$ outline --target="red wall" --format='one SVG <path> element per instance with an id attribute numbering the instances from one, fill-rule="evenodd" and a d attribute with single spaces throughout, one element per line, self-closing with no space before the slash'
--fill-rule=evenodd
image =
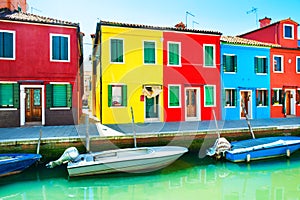
<path id="1" fill-rule="evenodd" d="M 279 41 L 279 37 L 276 36 L 276 30 L 277 26 L 276 24 L 274 25 L 257 30 L 259 31 L 255 31 L 245 34 L 240 36 L 247 39 L 257 40 L 263 42 L 272 43 L 277 44 Z"/>
<path id="2" fill-rule="evenodd" d="M 185 121 L 185 87 L 200 87 L 200 97 L 201 111 L 199 120 L 212 120 L 212 109 L 215 110 L 217 118 L 220 118 L 220 80 L 220 36 L 212 35 L 204 35 L 188 33 L 168 32 L 164 32 L 164 51 L 163 56 L 164 72 L 164 91 L 165 121 Z M 167 66 L 168 62 L 168 51 L 167 53 L 168 45 L 168 41 L 177 42 L 181 42 L 181 59 L 182 67 L 173 67 Z M 181 84 L 181 108 L 168 108 L 168 84 Z M 203 68 L 203 44 L 214 44 L 216 48 L 216 68 Z M 212 85 L 216 85 L 216 107 L 204 107 L 204 86 L 202 86 L 207 84 Z"/>
<path id="3" fill-rule="evenodd" d="M 292 50 L 280 48 L 271 48 L 271 55 L 270 53 L 271 61 L 270 66 L 271 74 L 270 72 L 271 85 L 271 89 L 276 88 L 283 88 L 283 86 L 289 86 L 284 88 L 288 89 L 295 89 L 300 88 L 300 73 L 296 73 L 296 56 L 300 56 L 300 51 L 296 50 Z M 274 73 L 273 70 L 273 56 L 275 55 L 279 55 L 283 56 L 284 62 L 284 73 Z M 282 112 L 282 106 L 273 106 L 272 104 L 271 109 L 271 118 L 285 117 L 284 116 Z M 300 106 L 296 104 L 296 115 L 300 117 Z M 289 60 L 291 61 L 289 64 Z"/>

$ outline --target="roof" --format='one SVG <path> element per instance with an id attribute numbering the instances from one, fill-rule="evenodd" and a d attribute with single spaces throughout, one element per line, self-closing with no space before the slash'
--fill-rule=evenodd
<path id="1" fill-rule="evenodd" d="M 231 43 L 234 44 L 249 45 L 254 46 L 271 47 L 280 47 L 280 45 L 271 43 L 262 42 L 254 40 L 248 39 L 243 38 L 235 36 L 221 36 L 221 42 Z"/>
<path id="2" fill-rule="evenodd" d="M 101 19 L 100 23 L 101 25 L 112 26 L 121 27 L 138 28 L 144 29 L 161 30 L 186 32 L 198 33 L 207 34 L 222 35 L 222 33 L 217 31 L 204 30 L 192 29 L 181 28 L 169 27 L 164 27 L 147 25 L 139 24 L 133 24 L 117 22 L 102 21 Z"/>
<path id="3" fill-rule="evenodd" d="M 257 29 L 251 31 L 238 35 L 239 36 L 244 36 L 250 33 L 257 32 L 255 31 L 260 31 L 262 29 L 269 28 L 267 27 L 273 26 L 280 23 L 280 22 L 291 21 L 296 24 L 299 25 L 299 24 L 290 18 L 286 18 L 288 19 L 281 20 L 270 24 L 263 27 L 261 27 Z"/>
<path id="4" fill-rule="evenodd" d="M 16 11 L 10 11 L 9 9 L 5 8 L 4 9 L 0 9 L 0 20 L 18 21 L 21 22 L 39 23 L 44 24 L 58 25 L 69 26 L 79 27 L 79 23 L 75 23 L 61 20 L 57 19 L 50 18 L 42 16 L 36 15 L 15 10 Z"/>

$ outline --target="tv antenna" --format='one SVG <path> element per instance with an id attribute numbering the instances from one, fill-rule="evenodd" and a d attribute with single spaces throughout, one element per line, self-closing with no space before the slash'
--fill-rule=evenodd
<path id="1" fill-rule="evenodd" d="M 195 17 L 195 15 L 188 11 L 186 11 L 186 25 L 185 23 L 187 29 L 188 24 L 187 19 L 188 19 L 188 15 L 193 16 L 191 17 Z"/>
<path id="2" fill-rule="evenodd" d="M 258 19 L 257 12 L 258 8 L 252 7 L 252 10 L 247 11 L 246 14 L 248 14 L 255 13 L 256 17 L 256 25 L 258 28 Z"/>

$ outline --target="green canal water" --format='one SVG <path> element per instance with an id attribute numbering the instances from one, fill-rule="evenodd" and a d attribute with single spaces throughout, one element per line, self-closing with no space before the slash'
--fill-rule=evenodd
<path id="1" fill-rule="evenodd" d="M 284 158 L 253 162 L 249 164 L 238 164 L 216 161 L 210 158 L 200 159 L 196 153 L 190 153 L 185 155 L 168 167 L 156 172 L 144 174 L 128 174 L 124 173 L 76 178 L 69 179 L 65 165 L 54 169 L 46 169 L 43 165 L 31 168 L 21 174 L 4 178 L 0 178 L 0 199 L 7 200 L 14 199 L 39 200 L 78 199 L 121 200 L 132 199 L 136 200 L 185 199 L 210 199 L 231 200 L 246 199 L 252 200 L 256 199 L 261 200 L 265 200 L 300 199 L 300 152 L 297 152 L 289 159 Z"/>

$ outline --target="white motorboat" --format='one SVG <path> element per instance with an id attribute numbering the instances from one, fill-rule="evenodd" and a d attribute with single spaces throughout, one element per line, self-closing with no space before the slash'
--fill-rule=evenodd
<path id="1" fill-rule="evenodd" d="M 77 149 L 75 147 L 71 147 L 65 150 L 64 154 L 57 160 L 51 162 L 47 164 L 47 167 L 52 168 L 63 163 L 68 162 L 67 167 L 68 172 L 70 177 L 90 175 L 111 173 L 118 172 L 123 172 L 144 173 L 153 171 L 158 170 L 167 166 L 172 163 L 189 150 L 185 147 L 175 146 L 159 146 L 157 147 L 141 147 L 120 149 L 110 150 L 92 153 L 79 154 Z"/>

